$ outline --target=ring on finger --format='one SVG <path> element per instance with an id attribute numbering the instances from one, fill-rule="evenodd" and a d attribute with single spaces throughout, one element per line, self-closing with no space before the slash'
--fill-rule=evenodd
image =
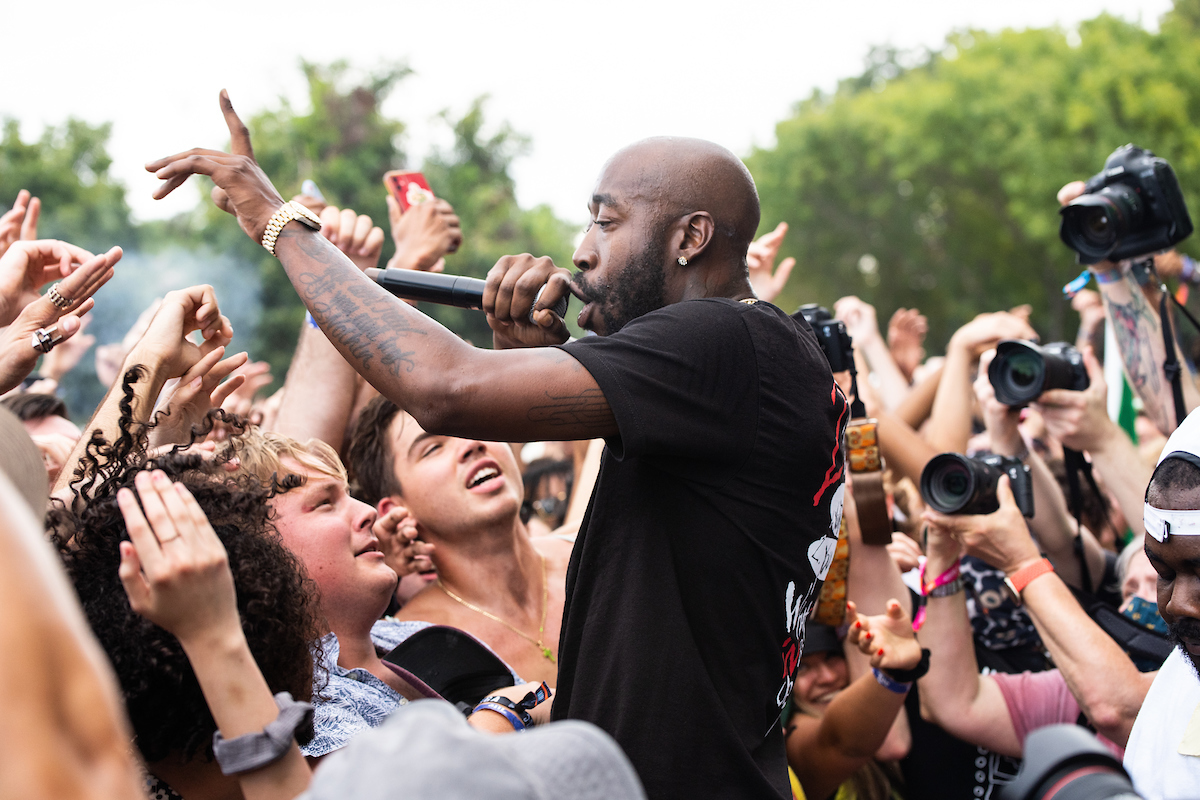
<path id="1" fill-rule="evenodd" d="M 50 287 L 46 295 L 47 299 L 54 305 L 61 310 L 66 310 L 70 308 L 73 301 L 66 298 L 60 292 L 58 287 L 61 282 L 57 282 Z"/>
<path id="2" fill-rule="evenodd" d="M 169 542 L 174 541 L 181 538 L 180 534 L 176 533 L 175 535 L 170 537 L 164 538 L 160 538 L 159 541 L 160 545 L 165 544 Z"/>
<path id="3" fill-rule="evenodd" d="M 59 343 L 65 338 L 58 328 L 58 326 L 53 326 L 47 329 L 45 328 L 38 328 L 31 336 L 31 344 L 32 348 L 41 353 L 48 353 Z"/>

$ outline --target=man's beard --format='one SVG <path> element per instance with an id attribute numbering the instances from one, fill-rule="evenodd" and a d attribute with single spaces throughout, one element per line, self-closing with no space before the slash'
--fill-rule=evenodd
<path id="1" fill-rule="evenodd" d="M 1174 623 L 1168 624 L 1168 633 L 1170 641 L 1178 648 L 1191 665 L 1194 674 L 1200 677 L 1200 669 L 1192 655 L 1186 648 L 1183 641 L 1185 639 L 1193 644 L 1200 643 L 1200 620 L 1184 617 Z"/>
<path id="2" fill-rule="evenodd" d="M 576 273 L 573 281 L 580 289 L 588 301 L 592 302 L 604 325 L 603 335 L 610 335 L 617 332 L 632 320 L 665 306 L 664 287 L 665 276 L 663 263 L 665 254 L 664 236 L 655 236 L 636 256 L 632 257 L 620 271 L 615 274 L 611 282 L 601 285 L 591 284 L 585 272 Z"/>

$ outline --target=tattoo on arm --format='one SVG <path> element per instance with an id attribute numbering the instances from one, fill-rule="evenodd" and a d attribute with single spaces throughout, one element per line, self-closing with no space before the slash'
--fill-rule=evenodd
<path id="1" fill-rule="evenodd" d="M 1158 423 L 1171 407 L 1173 414 L 1172 398 L 1168 393 L 1162 370 L 1162 332 L 1160 320 L 1145 298 L 1139 286 L 1127 279 L 1130 292 L 1130 302 L 1119 303 L 1109 299 L 1107 304 L 1118 345 L 1132 388 L 1142 399 L 1148 414 Z"/>
<path id="2" fill-rule="evenodd" d="M 528 419 L 532 422 L 546 423 L 553 426 L 581 426 L 589 430 L 606 431 L 612 427 L 613 417 L 612 412 L 600 388 L 592 388 L 573 396 L 559 396 L 546 392 L 547 403 L 531 407 L 528 413 Z"/>
<path id="3" fill-rule="evenodd" d="M 376 364 L 392 376 L 399 376 L 401 368 L 410 373 L 417 366 L 416 351 L 402 346 L 402 339 L 412 335 L 427 335 L 404 314 L 407 307 L 402 308 L 388 296 L 365 282 L 359 271 L 323 238 L 301 234 L 298 243 L 304 254 L 327 268 L 320 272 L 306 271 L 295 274 L 296 289 L 310 306 L 313 314 L 332 341 L 345 351 L 363 374 L 371 373 Z M 294 232 L 284 231 L 285 236 Z"/>

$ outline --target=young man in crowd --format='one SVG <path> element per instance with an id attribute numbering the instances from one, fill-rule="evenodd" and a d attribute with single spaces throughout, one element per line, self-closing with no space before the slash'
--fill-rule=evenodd
<path id="1" fill-rule="evenodd" d="M 437 582 L 407 602 L 396 618 L 447 625 L 464 630 L 487 644 L 524 680 L 557 684 L 556 658 L 564 601 L 564 585 L 572 546 L 564 540 L 547 537 L 531 540 L 520 515 L 524 487 L 510 445 L 430 434 L 392 402 L 380 396 L 368 404 L 360 416 L 351 439 L 347 459 L 361 497 L 383 516 L 396 509 L 409 516 L 405 524 L 415 525 L 423 541 L 434 546 L 431 558 L 437 570 Z"/>
<path id="2" fill-rule="evenodd" d="M 756 189 L 746 167 L 724 148 L 697 140 L 651 139 L 620 151 L 605 167 L 589 203 L 593 222 L 573 258 L 578 275 L 530 255 L 502 258 L 489 274 L 483 302 L 498 350 L 477 350 L 417 311 L 391 298 L 314 230 L 320 221 L 282 198 L 254 161 L 248 131 L 222 94 L 234 155 L 197 149 L 147 165 L 165 182 L 156 194 L 165 197 L 195 172 L 213 177 L 217 202 L 237 215 L 243 230 L 277 256 L 317 323 L 359 373 L 433 434 L 501 441 L 607 438 L 608 450 L 569 568 L 553 716 L 591 720 L 614 736 L 637 768 L 650 796 L 788 797 L 789 789 L 779 713 L 791 689 L 806 613 L 829 566 L 839 527 L 842 468 L 839 444 L 848 409 L 809 326 L 755 298 L 747 276 L 746 254 L 760 219 Z M 565 345 L 566 326 L 549 308 L 570 291 L 585 300 L 579 323 L 601 335 Z"/>
<path id="3" fill-rule="evenodd" d="M 1196 670 L 1200 652 L 1200 460 L 1200 412 L 1192 412 L 1169 438 L 1147 490 L 1144 516 L 1146 553 L 1158 575 L 1158 609 L 1176 646 L 1152 684 L 1130 734 L 1123 763 L 1143 798 L 1170 798 L 1194 796 L 1200 783 L 1200 679 Z"/>

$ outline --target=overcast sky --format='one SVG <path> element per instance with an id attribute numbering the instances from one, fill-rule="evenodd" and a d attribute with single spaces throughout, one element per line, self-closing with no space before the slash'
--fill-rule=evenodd
<path id="1" fill-rule="evenodd" d="M 321 63 L 343 58 L 364 69 L 401 59 L 415 70 L 388 98 L 384 111 L 407 122 L 410 165 L 446 133 L 432 120 L 442 108 L 461 113 L 477 95 L 489 94 L 488 119 L 505 121 L 532 138 L 532 151 L 513 168 L 522 205 L 549 203 L 563 218 L 582 221 L 593 180 L 606 157 L 625 144 L 650 135 L 690 135 L 714 140 L 743 155 L 754 145 L 772 145 L 775 124 L 815 88 L 831 89 L 838 79 L 859 74 L 871 45 L 941 48 L 947 34 L 961 28 L 1072 26 L 1105 10 L 1153 28 L 1170 0 L 907 0 L 676 2 L 612 0 L 601 3 L 531 0 L 496 2 L 376 0 L 336 3 L 77 2 L 7 3 L 0 60 L 6 80 L 0 95 L 0 115 L 20 119 L 26 140 L 71 115 L 96 123 L 112 121 L 113 172 L 130 188 L 130 202 L 138 219 L 166 216 L 193 206 L 196 190 L 179 190 L 175 200 L 151 201 L 155 180 L 141 169 L 143 162 L 193 146 L 220 147 L 228 139 L 217 106 L 217 92 L 224 86 L 244 118 L 287 97 L 303 110 L 306 96 L 299 58 Z"/>

